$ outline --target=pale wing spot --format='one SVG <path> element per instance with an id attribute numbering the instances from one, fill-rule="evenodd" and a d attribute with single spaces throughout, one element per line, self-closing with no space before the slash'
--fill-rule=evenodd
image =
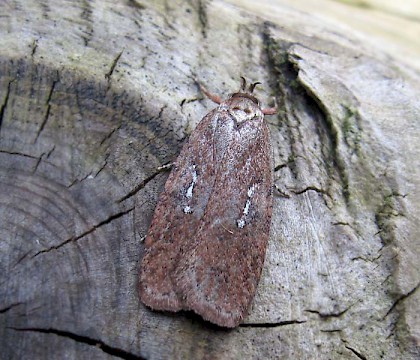
<path id="1" fill-rule="evenodd" d="M 249 210 L 251 205 L 251 199 L 257 187 L 257 184 L 253 184 L 248 190 L 247 193 L 248 198 L 246 201 L 242 214 L 241 218 L 237 220 L 237 226 L 240 228 L 244 228 L 245 224 L 246 226 L 246 222 L 245 220 L 248 214 L 249 214 Z"/>
<path id="2" fill-rule="evenodd" d="M 185 197 L 188 199 L 186 200 L 192 199 L 193 195 L 193 191 L 195 186 L 197 182 L 198 176 L 196 169 L 196 165 L 194 164 L 191 169 L 192 171 L 192 179 L 191 183 L 187 189 L 185 195 Z M 193 212 L 192 208 L 188 205 L 183 208 L 184 213 L 189 214 Z"/>
<path id="3" fill-rule="evenodd" d="M 188 214 L 192 213 L 192 208 L 189 206 L 185 206 L 183 210 L 184 212 L 184 213 Z"/>
<path id="4" fill-rule="evenodd" d="M 248 194 L 247 192 L 248 198 L 251 198 L 255 190 L 256 186 L 256 184 L 253 184 L 248 190 Z"/>
<path id="5" fill-rule="evenodd" d="M 248 169 L 250 168 L 251 164 L 251 158 L 248 158 L 246 161 L 245 168 Z"/>
<path id="6" fill-rule="evenodd" d="M 195 185 L 197 181 L 197 173 L 195 169 L 196 169 L 196 165 L 193 165 L 192 168 L 192 181 L 188 189 L 187 188 L 186 197 L 188 198 L 192 198 L 193 194 L 193 190 Z"/>
<path id="7" fill-rule="evenodd" d="M 249 209 L 251 203 L 249 199 L 247 199 L 243 212 L 243 215 L 248 215 Z"/>

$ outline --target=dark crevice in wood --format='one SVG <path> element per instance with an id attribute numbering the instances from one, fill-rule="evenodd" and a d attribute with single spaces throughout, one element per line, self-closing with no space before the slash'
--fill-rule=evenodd
<path id="1" fill-rule="evenodd" d="M 44 156 L 45 154 L 46 156 L 46 153 L 42 153 L 38 158 L 37 162 L 36 163 L 32 172 L 34 174 L 35 174 Z"/>
<path id="2" fill-rule="evenodd" d="M 106 154 L 102 164 L 100 168 L 92 175 L 92 171 L 91 171 L 82 178 L 81 179 L 77 178 L 75 178 L 68 186 L 67 184 L 67 188 L 70 188 L 79 183 L 89 178 L 94 178 L 98 176 L 106 167 L 108 164 L 108 159 L 110 155 L 111 154 Z"/>
<path id="3" fill-rule="evenodd" d="M 393 218 L 401 216 L 403 217 L 406 216 L 403 210 L 399 210 L 405 208 L 400 198 L 404 199 L 406 195 L 403 195 L 393 191 L 392 193 L 384 196 L 380 205 L 377 210 L 375 214 L 375 223 L 378 229 L 377 235 L 379 235 L 382 242 L 385 245 L 395 242 L 395 225 L 393 221 Z"/>
<path id="4" fill-rule="evenodd" d="M 141 10 L 145 10 L 146 8 L 147 7 L 138 1 L 134 0 L 128 0 L 128 5 L 136 9 Z"/>
<path id="5" fill-rule="evenodd" d="M 106 154 L 102 164 L 100 168 L 99 168 L 93 175 L 91 170 L 89 173 L 87 173 L 82 179 L 76 178 L 66 187 L 69 188 L 69 189 L 75 185 L 84 181 L 89 178 L 94 178 L 98 176 L 106 167 L 108 165 L 108 161 L 110 154 Z"/>
<path id="6" fill-rule="evenodd" d="M 4 154 L 20 156 L 38 160 L 39 158 L 35 156 L 19 152 L 12 151 L 0 150 L 0 153 L 4 153 Z"/>
<path id="7" fill-rule="evenodd" d="M 280 58 L 279 54 L 273 54 L 278 50 L 278 45 L 272 37 L 270 33 L 270 28 L 274 25 L 270 22 L 266 21 L 263 25 L 261 31 L 261 37 L 264 45 L 264 49 L 267 60 L 267 64 L 270 75 L 270 79 L 276 82 L 269 85 L 274 89 L 276 94 L 279 94 L 279 100 L 278 108 L 285 108 L 284 104 L 285 102 L 286 95 L 282 86 L 281 81 L 292 80 L 298 75 L 289 67 L 284 67 L 285 62 L 285 58 Z"/>
<path id="8" fill-rule="evenodd" d="M 48 159 L 54 151 L 55 149 L 55 145 L 53 145 L 51 149 L 46 153 L 46 158 Z"/>
<path id="9" fill-rule="evenodd" d="M 143 360 L 144 358 L 140 356 L 131 353 L 119 348 L 108 345 L 101 340 L 96 339 L 81 335 L 76 334 L 68 331 L 59 330 L 51 328 L 43 329 L 45 328 L 21 328 L 9 327 L 7 328 L 15 331 L 26 332 L 33 332 L 47 334 L 52 334 L 70 339 L 83 344 L 94 346 L 99 349 L 108 354 L 114 356 L 118 358 L 129 360 Z"/>
<path id="10" fill-rule="evenodd" d="M 384 319 L 393 311 L 398 304 L 406 299 L 412 295 L 417 291 L 420 286 L 420 283 L 419 283 L 410 291 L 406 294 L 404 294 L 397 299 L 390 308 L 387 312 L 383 318 Z"/>
<path id="11" fill-rule="evenodd" d="M 239 325 L 239 327 L 243 327 L 260 328 L 272 328 L 290 325 L 306 323 L 306 321 L 304 320 L 290 320 L 288 321 L 284 321 L 272 323 L 244 323 Z"/>
<path id="12" fill-rule="evenodd" d="M 303 311 L 315 314 L 322 318 L 335 318 L 340 317 L 346 313 L 351 307 L 350 305 L 348 308 L 347 308 L 342 311 L 335 313 L 325 313 L 315 310 L 308 309 Z"/>
<path id="13" fill-rule="evenodd" d="M 7 106 L 9 99 L 10 95 L 11 85 L 12 84 L 14 80 L 12 80 L 8 82 L 7 90 L 3 101 L 3 102 L 0 107 L 0 131 L 1 133 L 1 128 L 3 123 L 5 110 Z"/>
<path id="14" fill-rule="evenodd" d="M 313 106 L 318 108 L 318 111 L 321 117 L 320 121 L 326 133 L 324 136 L 328 137 L 330 144 L 330 156 L 329 156 L 335 165 L 334 167 L 337 171 L 342 188 L 342 192 L 346 205 L 350 205 L 350 192 L 349 177 L 347 167 L 339 149 L 340 141 L 339 131 L 331 116 L 331 115 L 320 99 L 311 90 L 306 87 L 304 87 L 306 91 L 308 99 L 311 99 Z M 322 135 L 320 132 L 319 134 L 320 138 Z"/>
<path id="15" fill-rule="evenodd" d="M 308 191 L 314 191 L 321 194 L 326 195 L 331 198 L 332 198 L 330 194 L 325 190 L 317 187 L 315 186 L 308 186 L 303 189 L 299 190 L 292 190 L 290 191 L 296 195 L 299 195 L 304 193 Z"/>
<path id="16" fill-rule="evenodd" d="M 340 153 L 339 146 L 340 142 L 339 131 L 331 117 L 328 110 L 319 98 L 299 80 L 299 70 L 296 66 L 289 58 L 289 48 L 296 44 L 285 41 L 280 42 L 272 37 L 270 29 L 276 26 L 267 21 L 263 24 L 262 37 L 265 48 L 269 69 L 272 74 L 271 78 L 279 79 L 275 85 L 283 96 L 280 100 L 280 107 L 288 108 L 287 103 L 295 104 L 297 102 L 302 102 L 303 106 L 319 124 L 316 128 L 318 137 L 326 148 L 324 158 L 326 164 L 333 162 L 342 186 L 343 198 L 348 206 L 350 200 L 348 175 L 345 162 Z M 299 156 L 293 152 L 293 143 L 300 140 L 293 133 L 289 131 L 290 145 L 292 156 Z M 326 166 L 327 172 L 333 177 L 330 166 Z M 294 172 L 295 170 L 291 165 L 290 169 Z M 295 116 L 296 121 L 299 121 L 299 117 Z M 326 138 L 328 138 L 328 141 L 321 141 Z M 296 108 L 296 105 L 290 108 Z"/>
<path id="17" fill-rule="evenodd" d="M 320 329 L 320 332 L 327 333 L 343 332 L 342 331 L 342 329 Z"/>
<path id="18" fill-rule="evenodd" d="M 15 307 L 23 304 L 22 302 L 19 302 L 11 304 L 4 308 L 0 309 L 0 314 L 5 313 Z"/>
<path id="19" fill-rule="evenodd" d="M 111 138 L 113 134 L 121 128 L 121 123 L 120 125 L 114 128 L 100 141 L 99 146 L 102 146 L 106 141 L 107 140 Z"/>
<path id="20" fill-rule="evenodd" d="M 288 162 L 286 163 L 285 163 L 275 166 L 274 171 L 275 172 L 276 172 L 283 168 L 288 166 Z"/>
<path id="21" fill-rule="evenodd" d="M 32 251 L 27 251 L 24 255 L 20 256 L 16 263 L 13 266 L 13 267 L 20 264 L 30 253 Z"/>
<path id="22" fill-rule="evenodd" d="M 115 58 L 112 63 L 109 71 L 105 74 L 105 78 L 109 81 L 110 81 L 112 75 L 118 62 L 122 55 L 124 51 L 124 49 L 120 51 Z"/>
<path id="23" fill-rule="evenodd" d="M 39 128 L 36 135 L 34 143 L 36 143 L 40 135 L 44 129 L 46 125 L 49 118 L 51 107 L 51 106 L 50 102 L 56 85 L 58 81 L 59 80 L 54 80 L 52 84 L 46 101 L 47 109 L 40 127 Z M 57 77 L 58 79 L 58 75 L 57 73 Z"/>
<path id="24" fill-rule="evenodd" d="M 56 250 L 71 242 L 73 242 L 77 241 L 86 236 L 92 233 L 102 226 L 108 224 L 114 220 L 123 216 L 129 213 L 134 210 L 134 206 L 126 211 L 120 212 L 111 216 L 97 224 L 92 227 L 78 236 L 72 237 L 59 244 L 40 251 L 33 255 L 31 258 L 34 258 L 40 254 L 48 252 L 52 250 Z"/>
<path id="25" fill-rule="evenodd" d="M 167 166 L 163 166 L 159 167 L 156 172 L 155 172 L 146 178 L 131 191 L 127 194 L 117 201 L 117 203 L 120 203 L 126 200 L 134 195 L 139 191 L 144 188 L 147 184 L 149 182 L 154 179 L 157 175 L 165 171 L 167 171 Z"/>
<path id="26" fill-rule="evenodd" d="M 182 107 L 186 104 L 188 104 L 192 102 L 198 101 L 200 99 L 196 98 L 188 98 L 190 99 L 184 98 L 180 103 L 180 107 Z"/>
<path id="27" fill-rule="evenodd" d="M 92 175 L 92 172 L 90 172 L 87 174 L 82 178 L 81 179 L 77 178 L 72 181 L 72 182 L 66 187 L 70 189 L 72 187 L 76 184 L 77 184 L 85 180 L 90 176 Z"/>
<path id="28" fill-rule="evenodd" d="M 313 116 L 314 120 L 319 124 L 316 128 L 318 136 L 322 143 L 329 144 L 328 153 L 326 154 L 323 152 L 326 164 L 333 163 L 341 184 L 343 197 L 347 207 L 350 203 L 350 184 L 347 166 L 340 150 L 340 129 L 334 121 L 329 110 L 318 96 L 304 83 L 300 81 L 298 75 L 295 80 L 299 83 L 299 87 L 303 89 L 305 96 L 306 107 L 312 109 L 313 109 L 315 116 Z M 330 177 L 334 177 L 330 167 L 326 165 L 326 169 Z M 326 137 L 328 141 L 322 141 Z"/>
<path id="29" fill-rule="evenodd" d="M 31 59 L 32 58 L 33 58 L 36 52 L 38 45 L 38 39 L 35 39 L 32 43 Z"/>
<path id="30" fill-rule="evenodd" d="M 329 121 L 327 112 L 308 91 L 304 85 L 299 80 L 299 70 L 296 64 L 291 61 L 289 53 L 290 47 L 295 44 L 285 41 L 281 42 L 273 38 L 271 34 L 271 28 L 276 26 L 269 22 L 265 22 L 261 31 L 261 36 L 264 44 L 268 67 L 270 72 L 270 78 L 277 79 L 276 83 L 273 86 L 277 94 L 279 94 L 279 104 L 280 108 L 289 109 L 285 114 L 284 119 L 290 123 L 286 127 L 287 135 L 289 139 L 289 146 L 290 154 L 288 162 L 276 168 L 276 171 L 287 165 L 296 180 L 300 175 L 295 160 L 298 156 L 308 162 L 310 161 L 297 152 L 295 144 L 300 143 L 304 143 L 300 121 L 301 115 L 296 109 L 300 108 L 305 110 L 309 116 L 319 123 L 316 127 L 318 137 L 325 148 L 324 162 L 327 173 L 331 173 L 328 177 L 333 177 L 332 171 L 329 165 L 332 161 L 337 164 L 337 173 L 341 180 L 344 196 L 348 187 L 346 175 L 342 173 L 339 166 L 344 162 L 337 158 L 337 151 L 333 150 L 335 145 L 331 128 L 334 124 Z M 326 195 L 330 198 L 329 192 L 314 186 L 301 191 L 313 190 Z M 323 141 L 327 137 L 329 141 Z"/>
<path id="31" fill-rule="evenodd" d="M 167 107 L 167 105 L 165 105 L 161 107 L 158 114 L 156 118 L 151 118 L 151 120 L 155 120 L 162 119 L 162 116 L 163 112 Z"/>
<path id="32" fill-rule="evenodd" d="M 105 168 L 108 164 L 108 159 L 110 155 L 111 154 L 106 154 L 104 160 L 103 164 L 102 165 L 95 174 L 94 177 L 97 177 Z"/>
<path id="33" fill-rule="evenodd" d="M 353 348 L 347 345 L 345 345 L 346 348 L 356 355 L 359 359 L 366 360 L 367 360 L 367 358 L 359 352 L 357 351 Z"/>
<path id="34" fill-rule="evenodd" d="M 201 27 L 201 31 L 203 38 L 206 38 L 207 36 L 208 19 L 207 17 L 206 6 L 205 1 L 201 0 L 199 0 L 198 3 L 198 14 L 199 20 Z"/>
<path id="35" fill-rule="evenodd" d="M 296 155 L 296 154 L 294 155 L 289 157 L 286 162 L 278 165 L 274 167 L 274 172 L 276 172 L 286 167 L 287 167 L 291 168 L 292 167 L 296 160 L 294 159 L 300 158 L 304 160 L 306 160 L 306 158 L 300 155 Z"/>
<path id="36" fill-rule="evenodd" d="M 378 256 L 372 259 L 367 258 L 360 256 L 355 257 L 350 259 L 351 261 L 355 261 L 359 260 L 367 262 L 372 262 L 372 263 L 376 261 L 382 257 L 382 254 L 379 254 Z M 390 276 L 389 274 L 388 276 Z"/>
<path id="37" fill-rule="evenodd" d="M 331 224 L 335 226 L 341 225 L 342 226 L 346 226 L 353 227 L 347 222 L 342 221 L 338 221 Z"/>
<path id="38" fill-rule="evenodd" d="M 94 21 L 92 16 L 93 10 L 92 6 L 89 1 L 82 1 L 81 4 L 82 11 L 80 15 L 80 17 L 84 22 L 84 28 L 82 31 L 83 34 L 86 34 L 81 36 L 86 47 L 89 46 L 90 41 L 93 37 L 94 32 L 94 28 L 93 23 Z"/>
<path id="39" fill-rule="evenodd" d="M 274 189 L 276 190 L 275 194 L 285 198 L 291 198 L 291 196 L 287 189 L 285 189 L 285 187 L 280 186 L 276 184 L 274 184 Z"/>

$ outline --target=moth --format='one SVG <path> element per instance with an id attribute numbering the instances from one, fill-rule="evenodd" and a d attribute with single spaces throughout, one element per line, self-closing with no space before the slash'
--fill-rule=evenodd
<path id="1" fill-rule="evenodd" d="M 261 109 L 258 99 L 252 94 L 257 83 L 248 85 L 243 77 L 240 90 L 223 101 L 200 85 L 202 91 L 212 100 L 219 105 L 202 119 L 183 148 L 173 166 L 157 205 L 144 245 L 144 250 L 139 273 L 139 293 L 141 301 L 151 309 L 169 311 L 192 310 L 204 319 L 220 326 L 230 328 L 238 326 L 244 319 L 255 294 L 262 270 L 269 236 L 272 211 L 273 173 L 272 149 L 269 129 L 263 115 L 276 114 L 276 108 Z"/>

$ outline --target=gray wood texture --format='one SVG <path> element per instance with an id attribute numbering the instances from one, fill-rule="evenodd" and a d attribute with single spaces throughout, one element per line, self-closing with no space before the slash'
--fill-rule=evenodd
<path id="1" fill-rule="evenodd" d="M 281 21 L 273 23 L 220 1 L 119 1 L 115 2 L 9 1 L 0 2 L 0 305 L 0 358 L 9 359 L 270 359 L 418 359 L 420 349 L 419 286 L 420 224 L 419 74 L 369 46 L 357 37 L 303 14 L 279 6 Z M 175 159 L 191 130 L 214 105 L 203 97 L 192 78 L 198 77 L 210 90 L 223 96 L 238 89 L 240 75 L 263 83 L 255 93 L 266 106 L 275 97 L 281 109 L 277 116 L 268 117 L 274 151 L 276 184 L 290 197 L 275 196 L 271 235 L 261 282 L 248 317 L 240 327 L 229 331 L 212 326 L 187 313 L 172 314 L 152 312 L 140 303 L 137 293 L 137 278 L 142 242 L 167 175 L 156 168 Z"/>

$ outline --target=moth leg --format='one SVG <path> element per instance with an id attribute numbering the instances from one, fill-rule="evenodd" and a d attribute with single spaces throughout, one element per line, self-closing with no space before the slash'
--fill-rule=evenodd
<path id="1" fill-rule="evenodd" d="M 196 80 L 197 83 L 202 93 L 204 93 L 209 99 L 218 104 L 220 104 L 222 101 L 221 97 L 217 95 L 213 94 L 206 89 L 201 83 Z"/>
<path id="2" fill-rule="evenodd" d="M 176 163 L 169 163 L 158 167 L 157 170 L 159 172 L 167 171 L 168 170 L 172 168 L 175 164 Z"/>
<path id="3" fill-rule="evenodd" d="M 277 107 L 270 107 L 272 108 L 268 108 L 262 109 L 263 114 L 266 115 L 273 115 L 277 113 L 278 109 Z"/>
<path id="4" fill-rule="evenodd" d="M 274 98 L 274 107 L 262 109 L 263 114 L 266 115 L 273 115 L 277 113 L 278 112 L 278 108 L 276 98 Z"/>

